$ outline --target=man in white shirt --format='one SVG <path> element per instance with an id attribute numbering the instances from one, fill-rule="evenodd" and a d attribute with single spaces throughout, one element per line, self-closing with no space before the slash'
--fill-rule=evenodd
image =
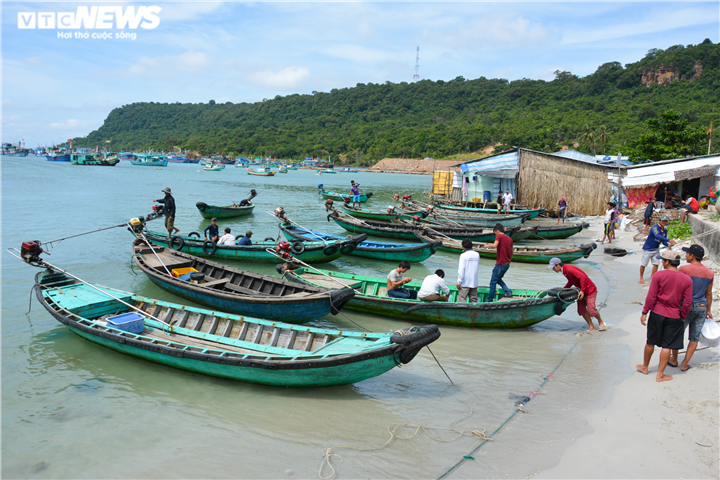
<path id="1" fill-rule="evenodd" d="M 510 205 L 513 199 L 513 195 L 510 193 L 509 189 L 506 189 L 505 193 L 503 196 L 503 205 L 504 213 L 509 213 L 510 207 Z"/>
<path id="2" fill-rule="evenodd" d="M 443 269 L 437 269 L 433 275 L 430 275 L 425 278 L 418 293 L 418 299 L 424 301 L 448 301 L 449 289 L 444 280 L 445 275 Z M 443 294 L 438 293 L 439 289 Z"/>
<path id="3" fill-rule="evenodd" d="M 458 299 L 458 303 L 465 303 L 469 294 L 471 304 L 478 301 L 477 295 L 478 277 L 479 254 L 472 250 L 472 242 L 469 238 L 465 238 L 462 242 L 462 246 L 464 250 L 460 257 L 457 283 L 456 285 L 459 291 Z"/>
<path id="4" fill-rule="evenodd" d="M 217 243 L 219 245 L 235 245 L 235 236 L 230 233 L 232 229 L 228 228 L 225 228 L 224 232 L 226 233 L 221 237 L 220 238 Z"/>

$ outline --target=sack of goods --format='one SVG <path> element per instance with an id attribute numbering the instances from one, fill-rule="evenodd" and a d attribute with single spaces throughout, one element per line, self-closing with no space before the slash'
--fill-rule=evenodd
<path id="1" fill-rule="evenodd" d="M 703 326 L 701 330 L 700 341 L 703 345 L 710 347 L 714 347 L 720 345 L 720 325 L 711 318 L 706 318 Z"/>

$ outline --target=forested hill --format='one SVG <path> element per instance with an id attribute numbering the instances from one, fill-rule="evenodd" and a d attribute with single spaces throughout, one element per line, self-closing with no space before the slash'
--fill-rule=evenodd
<path id="1" fill-rule="evenodd" d="M 177 147 L 203 153 L 223 152 L 249 156 L 268 155 L 284 158 L 327 155 L 350 162 L 369 162 L 386 157 L 441 157 L 461 152 L 472 152 L 493 144 L 513 145 L 544 151 L 556 151 L 577 141 L 583 130 L 605 127 L 608 143 L 598 142 L 598 153 L 613 153 L 631 146 L 645 130 L 645 120 L 672 108 L 688 120 L 691 126 L 708 128 L 711 119 L 720 124 L 720 45 L 706 40 L 698 45 L 674 46 L 664 50 L 652 50 L 640 61 L 623 66 L 617 62 L 604 63 L 591 75 L 580 78 L 569 72 L 557 72 L 554 81 L 457 78 L 449 82 L 424 80 L 412 83 L 359 84 L 355 87 L 303 95 L 280 96 L 251 104 L 216 103 L 212 100 L 199 104 L 136 103 L 112 110 L 102 126 L 85 137 L 74 139 L 74 146 L 110 145 L 111 149 L 142 149 L 169 150 Z M 590 153 L 592 146 L 581 144 L 580 149 Z"/>

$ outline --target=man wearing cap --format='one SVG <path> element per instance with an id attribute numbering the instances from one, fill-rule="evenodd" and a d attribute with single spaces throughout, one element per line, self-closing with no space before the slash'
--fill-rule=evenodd
<path id="1" fill-rule="evenodd" d="M 552 258 L 549 263 L 548 269 L 561 273 L 567 278 L 568 282 L 563 288 L 567 288 L 571 286 L 580 289 L 577 305 L 578 314 L 584 318 L 588 325 L 587 332 L 604 331 L 607 327 L 602 319 L 596 306 L 597 288 L 584 271 L 577 267 L 570 265 L 563 265 L 559 258 Z M 598 319 L 598 328 L 596 329 L 593 324 L 592 317 Z"/>
<path id="2" fill-rule="evenodd" d="M 219 240 L 217 243 L 219 245 L 235 245 L 235 236 L 231 234 L 231 229 L 229 228 L 225 228 L 224 230 L 224 234 Z"/>
<path id="3" fill-rule="evenodd" d="M 252 245 L 251 236 L 252 238 L 253 232 L 249 230 L 245 232 L 245 236 L 241 237 L 237 242 L 237 245 Z"/>
<path id="4" fill-rule="evenodd" d="M 217 243 L 219 239 L 219 228 L 217 224 L 217 218 L 212 218 L 211 223 L 204 231 L 204 235 L 206 240 L 210 240 L 213 242 Z"/>
<path id="5" fill-rule="evenodd" d="M 642 248 L 643 252 L 640 269 L 640 279 L 638 283 L 645 284 L 644 277 L 645 268 L 651 261 L 653 265 L 651 275 L 651 280 L 658 269 L 660 261 L 658 255 L 660 244 L 667 246 L 674 246 L 676 242 L 667 238 L 667 226 L 670 220 L 666 215 L 662 215 L 658 224 L 651 226 L 648 237 Z"/>
<path id="6" fill-rule="evenodd" d="M 645 209 L 644 216 L 645 233 L 647 233 L 650 228 L 652 220 L 652 216 L 655 210 L 655 206 L 656 197 L 652 197 Z"/>
<path id="7" fill-rule="evenodd" d="M 671 350 L 683 348 L 684 319 L 691 311 L 693 292 L 693 283 L 689 276 L 679 271 L 680 255 L 670 250 L 664 250 L 662 256 L 663 270 L 652 277 L 649 290 L 642 311 L 641 324 L 647 327 L 647 339 L 644 351 L 644 363 L 636 365 L 636 369 L 647 376 L 650 361 L 656 345 L 662 348 L 656 378 L 657 382 L 672 380 L 672 376 L 665 375 L 664 371 L 670 358 Z M 648 320 L 647 313 L 651 312 Z"/>
<path id="8" fill-rule="evenodd" d="M 686 265 L 679 267 L 679 271 L 687 275 L 691 278 L 693 286 L 693 293 L 692 304 L 690 312 L 684 320 L 685 327 L 689 329 L 688 345 L 685 357 L 681 365 L 681 370 L 685 371 L 690 368 L 689 363 L 697 347 L 701 332 L 706 316 L 712 318 L 711 308 L 712 298 L 712 290 L 714 275 L 712 271 L 701 263 L 705 253 L 704 248 L 696 244 L 681 248 L 685 253 Z M 678 367 L 678 350 L 674 349 L 667 365 Z"/>
<path id="9" fill-rule="evenodd" d="M 174 197 L 171 194 L 171 189 L 168 187 L 161 191 L 165 193 L 165 197 L 162 199 L 157 199 L 153 201 L 155 202 L 164 204 L 165 225 L 168 232 L 168 239 L 175 232 L 179 232 L 178 228 L 174 227 L 174 220 L 176 212 L 176 209 Z"/>

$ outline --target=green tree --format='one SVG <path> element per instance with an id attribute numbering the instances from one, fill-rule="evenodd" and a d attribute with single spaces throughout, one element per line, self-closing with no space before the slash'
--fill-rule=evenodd
<path id="1" fill-rule="evenodd" d="M 600 125 L 595 133 L 596 137 L 596 141 L 598 146 L 604 149 L 607 144 L 609 140 L 610 135 L 608 130 L 605 125 Z"/>
<path id="2" fill-rule="evenodd" d="M 646 127 L 648 132 L 639 136 L 637 143 L 631 150 L 629 155 L 634 164 L 645 161 L 656 161 L 680 158 L 688 156 L 702 155 L 706 134 L 703 128 L 693 128 L 688 125 L 688 121 L 682 118 L 680 114 L 672 109 L 660 114 L 659 118 L 651 118 L 646 121 Z"/>
<path id="3" fill-rule="evenodd" d="M 578 143 L 587 145 L 592 151 L 595 156 L 596 152 L 597 139 L 596 132 L 591 129 L 588 124 L 584 124 L 581 131 L 580 135 L 578 137 Z"/>

